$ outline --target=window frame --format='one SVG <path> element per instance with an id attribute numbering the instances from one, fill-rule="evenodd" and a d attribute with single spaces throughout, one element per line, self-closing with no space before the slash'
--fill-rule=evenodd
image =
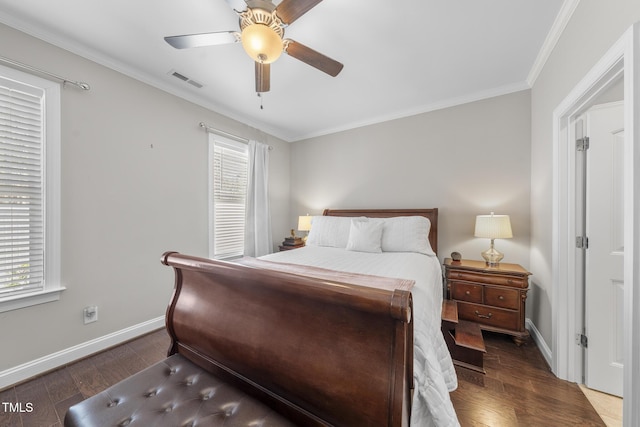
<path id="1" fill-rule="evenodd" d="M 215 211 L 214 188 L 215 184 L 214 175 L 214 168 L 215 150 L 216 144 L 235 150 L 240 151 L 246 154 L 247 172 L 248 173 L 249 158 L 248 147 L 246 143 L 241 142 L 219 135 L 209 132 L 209 139 L 208 171 L 209 179 L 208 188 L 209 210 L 209 231 L 208 235 L 209 241 L 209 258 L 214 259 L 227 260 L 237 258 L 243 256 L 243 254 L 222 255 L 216 254 L 215 249 L 215 226 L 216 220 Z M 248 188 L 248 181 L 245 190 L 245 199 L 243 212 L 246 212 L 246 192 Z M 243 251 L 244 253 L 244 230 L 243 232 Z M 247 220 L 243 215 L 243 221 Z"/>
<path id="2" fill-rule="evenodd" d="M 59 300 L 61 292 L 66 289 L 61 282 L 61 216 L 60 212 L 61 160 L 61 95 L 60 84 L 40 77 L 0 65 L 0 78 L 43 90 L 43 114 L 44 120 L 42 165 L 43 171 L 43 191 L 44 263 L 43 287 L 37 290 L 0 297 L 0 313 L 54 301 Z"/>

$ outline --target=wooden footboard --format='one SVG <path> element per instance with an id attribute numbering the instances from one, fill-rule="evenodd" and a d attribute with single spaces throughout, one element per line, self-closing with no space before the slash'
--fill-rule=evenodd
<path id="1" fill-rule="evenodd" d="M 319 281 L 308 277 L 249 266 L 194 257 L 169 252 L 163 255 L 162 262 L 175 269 L 176 285 L 166 316 L 167 327 L 172 339 L 170 354 L 178 353 L 263 401 L 297 424 L 305 426 L 408 426 L 411 404 L 410 397 L 412 359 L 408 349 L 412 349 L 411 293 L 405 290 L 383 290 L 327 280 Z"/>

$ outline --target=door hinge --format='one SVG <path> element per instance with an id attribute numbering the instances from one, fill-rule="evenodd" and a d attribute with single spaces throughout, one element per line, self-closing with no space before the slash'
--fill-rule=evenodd
<path id="1" fill-rule="evenodd" d="M 588 339 L 586 335 L 582 334 L 576 334 L 576 344 L 582 346 L 580 347 L 587 348 L 588 346 Z"/>
<path id="2" fill-rule="evenodd" d="M 585 137 L 577 139 L 576 140 L 576 150 L 579 151 L 585 151 L 589 149 L 589 138 L 590 137 L 586 136 Z"/>
<path id="3" fill-rule="evenodd" d="M 588 247 L 588 237 L 584 236 L 577 236 L 575 242 L 576 248 L 583 249 L 587 249 Z"/>

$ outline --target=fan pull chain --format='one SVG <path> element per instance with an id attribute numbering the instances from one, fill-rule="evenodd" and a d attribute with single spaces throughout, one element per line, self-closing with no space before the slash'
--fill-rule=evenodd
<path id="1" fill-rule="evenodd" d="M 257 95 L 260 99 L 260 109 L 263 110 L 263 98 L 261 93 L 259 92 L 257 92 Z"/>

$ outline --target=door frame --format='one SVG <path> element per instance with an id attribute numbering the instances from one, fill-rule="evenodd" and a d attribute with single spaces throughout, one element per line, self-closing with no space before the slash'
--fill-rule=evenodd
<path id="1" fill-rule="evenodd" d="M 640 339 L 633 339 L 634 335 L 640 337 L 640 187 L 635 188 L 640 182 L 640 119 L 633 112 L 640 109 L 640 22 L 630 27 L 558 106 L 553 112 L 553 166 L 552 257 L 552 370 L 558 378 L 581 383 L 583 369 L 582 352 L 576 341 L 576 336 L 583 328 L 582 309 L 578 306 L 582 293 L 581 286 L 577 281 L 579 264 L 577 260 L 575 244 L 576 228 L 575 136 L 573 126 L 574 119 L 595 103 L 596 98 L 620 79 L 624 78 L 625 157 L 624 222 L 625 231 L 624 282 L 624 355 L 625 371 L 632 375 L 625 375 L 623 387 L 623 426 L 640 425 L 640 407 L 633 408 L 631 402 L 640 400 Z"/>

